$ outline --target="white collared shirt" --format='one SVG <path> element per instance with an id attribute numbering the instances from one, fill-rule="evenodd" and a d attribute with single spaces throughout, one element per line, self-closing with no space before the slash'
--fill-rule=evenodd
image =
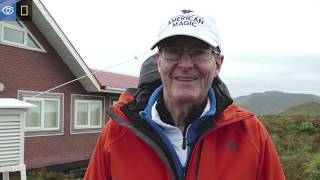
<path id="1" fill-rule="evenodd" d="M 180 160 L 182 166 L 185 167 L 187 159 L 187 150 L 188 146 L 184 149 L 182 148 L 183 140 L 183 135 L 179 128 L 178 127 L 167 124 L 162 121 L 156 108 L 157 100 L 154 105 L 153 104 L 151 112 L 152 118 L 152 120 L 162 128 L 164 133 L 167 137 L 173 146 Z M 207 113 L 210 109 L 210 102 L 209 98 L 208 98 L 206 106 L 200 117 Z M 189 124 L 189 126 L 188 129 L 190 126 Z"/>

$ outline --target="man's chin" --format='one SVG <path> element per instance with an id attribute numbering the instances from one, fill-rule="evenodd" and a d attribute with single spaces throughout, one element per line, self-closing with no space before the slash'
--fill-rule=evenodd
<path id="1" fill-rule="evenodd" d="M 175 95 L 175 98 L 173 98 L 180 102 L 194 102 L 198 100 L 199 99 L 198 96 L 195 96 L 195 93 L 186 93 L 180 92 L 179 94 Z"/>

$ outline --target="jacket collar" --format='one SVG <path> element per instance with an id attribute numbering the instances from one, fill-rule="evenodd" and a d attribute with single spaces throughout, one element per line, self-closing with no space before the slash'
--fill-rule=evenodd
<path id="1" fill-rule="evenodd" d="M 163 87 L 161 84 L 151 95 L 149 99 L 148 103 L 144 110 L 145 113 L 144 113 L 148 119 L 152 119 L 152 108 L 162 93 L 163 91 Z M 214 90 L 210 87 L 208 94 L 209 101 L 210 103 L 210 107 L 206 115 L 211 116 L 213 116 L 216 112 L 216 99 Z"/>

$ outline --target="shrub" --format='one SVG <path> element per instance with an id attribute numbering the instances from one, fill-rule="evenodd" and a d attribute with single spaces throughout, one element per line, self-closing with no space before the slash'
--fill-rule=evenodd
<path id="1" fill-rule="evenodd" d="M 307 122 L 302 122 L 298 128 L 300 131 L 307 132 L 313 131 L 315 128 L 314 124 L 312 122 L 306 121 Z"/>

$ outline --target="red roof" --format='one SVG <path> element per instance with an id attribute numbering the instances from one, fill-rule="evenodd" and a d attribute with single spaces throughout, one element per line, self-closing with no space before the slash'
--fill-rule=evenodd
<path id="1" fill-rule="evenodd" d="M 115 88 L 125 88 L 123 89 L 130 88 L 135 88 L 139 85 L 138 84 L 139 77 L 138 77 L 127 75 L 117 73 L 102 71 L 98 72 L 93 74 L 97 79 L 99 82 L 101 86 L 105 86 L 106 88 L 110 87 Z M 92 70 L 92 72 L 98 71 L 96 70 Z"/>

